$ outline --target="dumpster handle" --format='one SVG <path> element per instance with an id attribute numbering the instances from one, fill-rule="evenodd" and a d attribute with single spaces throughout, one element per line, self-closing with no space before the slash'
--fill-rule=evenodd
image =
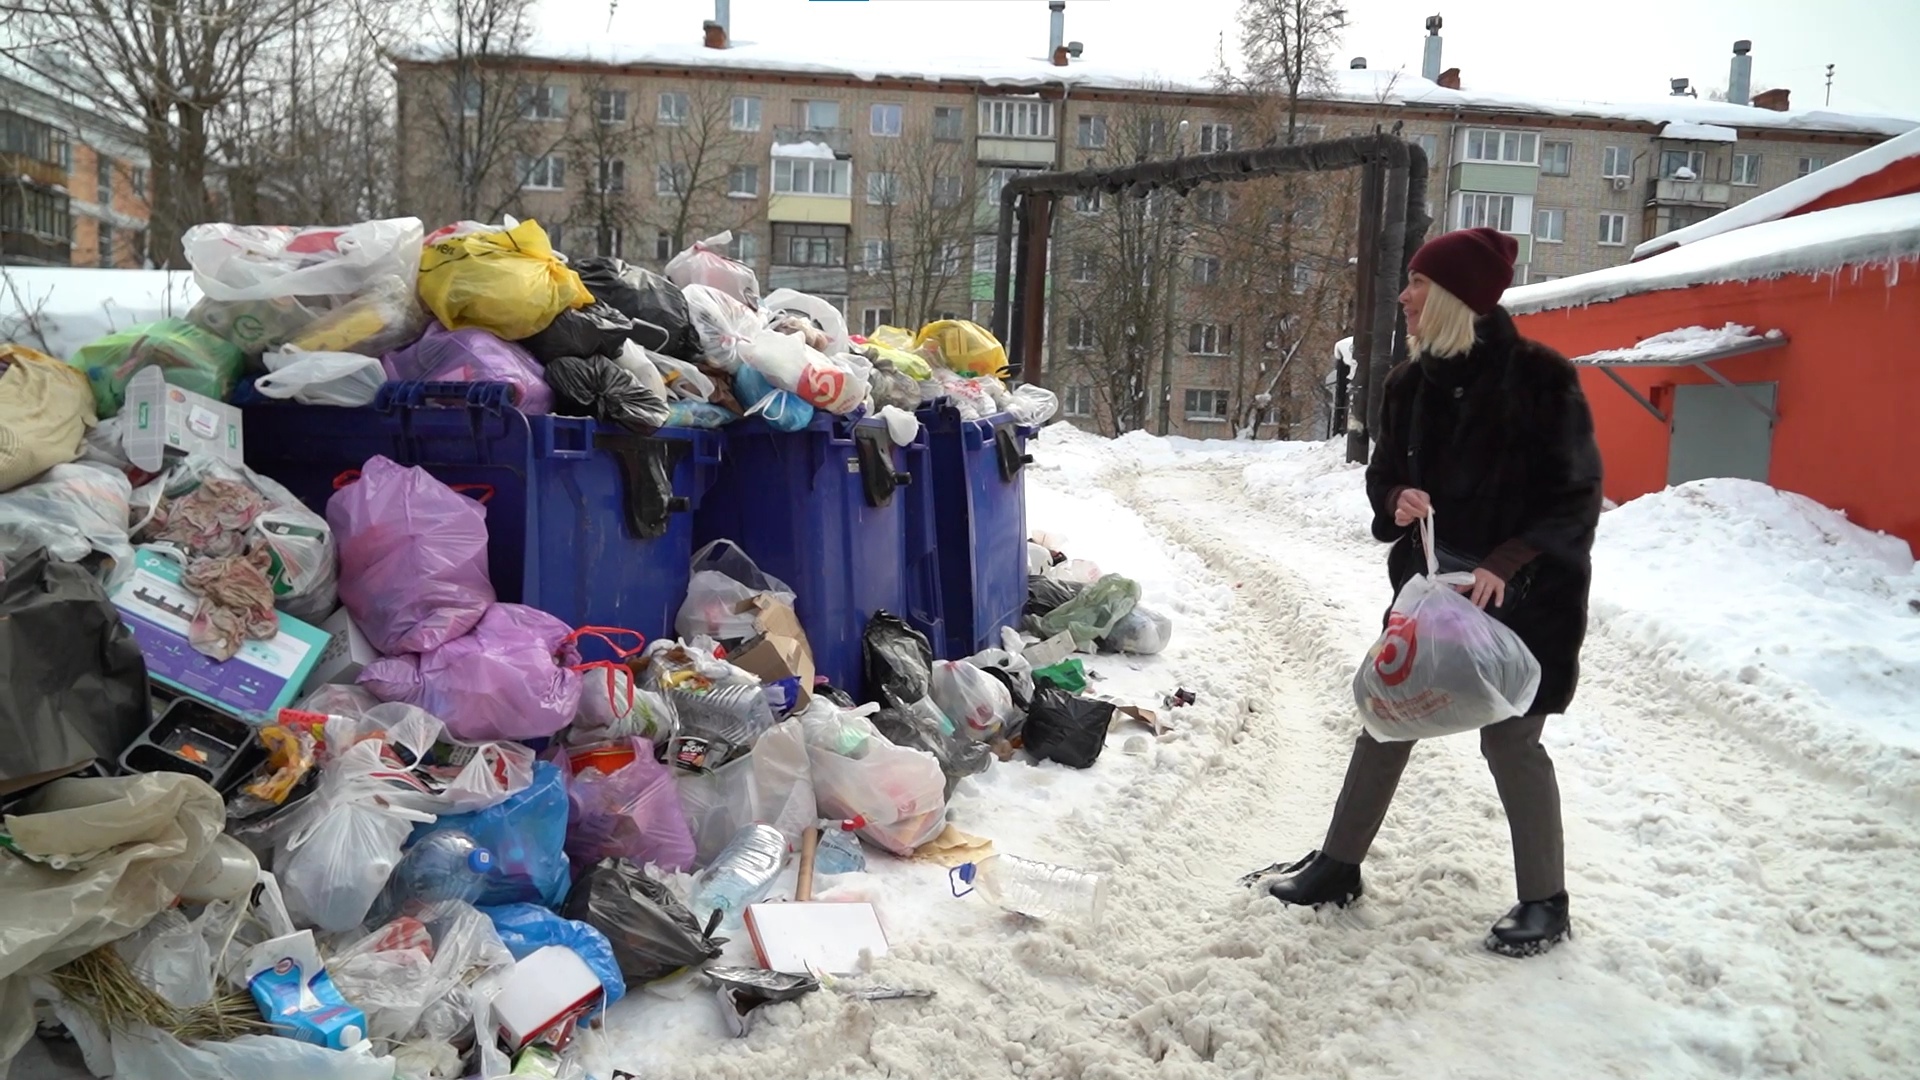
<path id="1" fill-rule="evenodd" d="M 670 515 L 690 512 L 691 498 L 673 493 L 673 475 L 682 459 L 692 451 L 687 440 L 642 436 L 622 431 L 601 431 L 594 435 L 594 446 L 613 454 L 621 471 L 626 524 L 632 535 L 640 539 L 658 539 L 668 532 Z"/>

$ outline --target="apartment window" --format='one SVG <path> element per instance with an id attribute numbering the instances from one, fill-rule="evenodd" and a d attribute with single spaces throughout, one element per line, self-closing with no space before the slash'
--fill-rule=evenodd
<path id="1" fill-rule="evenodd" d="M 522 157 L 519 163 L 523 189 L 542 190 L 561 190 L 564 186 L 564 159 L 560 156 L 551 154 L 534 158 Z"/>
<path id="2" fill-rule="evenodd" d="M 627 122 L 628 116 L 628 92 L 623 90 L 601 90 L 597 92 L 596 113 L 598 121 L 603 124 L 614 124 Z"/>
<path id="3" fill-rule="evenodd" d="M 775 259 L 783 265 L 798 266 L 845 266 L 846 235 L 844 227 L 807 224 L 779 224 L 774 226 Z"/>
<path id="4" fill-rule="evenodd" d="M 1598 243 L 1603 246 L 1623 246 L 1626 241 L 1627 214 L 1622 213 L 1609 213 L 1600 213 L 1598 223 Z"/>
<path id="5" fill-rule="evenodd" d="M 730 114 L 730 125 L 733 131 L 756 132 L 762 129 L 762 99 L 756 96 L 736 96 L 731 99 Z"/>
<path id="6" fill-rule="evenodd" d="M 739 197 L 757 197 L 759 193 L 758 165 L 734 165 L 729 170 L 727 191 L 730 196 Z"/>
<path id="7" fill-rule="evenodd" d="M 1092 417 L 1094 405 L 1092 387 L 1083 385 L 1063 387 L 1061 396 L 1062 410 L 1063 414 L 1070 417 Z"/>
<path id="8" fill-rule="evenodd" d="M 1703 178 L 1705 165 L 1705 155 L 1703 151 L 1693 150 L 1669 150 L 1661 151 L 1660 162 L 1660 174 L 1661 179 L 1696 180 Z"/>
<path id="9" fill-rule="evenodd" d="M 601 158 L 598 163 L 598 191 L 602 193 L 618 193 L 625 191 L 625 160 Z"/>
<path id="10" fill-rule="evenodd" d="M 545 121 L 564 119 L 566 112 L 566 90 L 561 87 L 542 85 L 521 88 L 521 112 L 524 119 Z"/>
<path id="11" fill-rule="evenodd" d="M 903 106 L 898 104 L 873 104 L 870 110 L 870 134 L 879 137 L 901 137 L 903 124 Z"/>
<path id="12" fill-rule="evenodd" d="M 1460 228 L 1488 227 L 1505 232 L 1513 232 L 1513 219 L 1516 200 L 1514 196 L 1468 192 L 1460 195 Z"/>
<path id="13" fill-rule="evenodd" d="M 1572 143 L 1565 141 L 1544 141 L 1541 146 L 1541 170 L 1544 175 L 1567 176 L 1571 174 L 1571 157 Z"/>
<path id="14" fill-rule="evenodd" d="M 690 113 L 690 105 L 688 95 L 681 92 L 664 92 L 659 95 L 658 102 L 657 119 L 660 124 L 670 126 L 681 126 L 687 123 Z"/>
<path id="15" fill-rule="evenodd" d="M 1754 153 L 1736 153 L 1733 158 L 1732 169 L 1732 184 L 1740 186 L 1757 186 L 1759 182 L 1761 155 Z"/>
<path id="16" fill-rule="evenodd" d="M 964 251 L 962 242 L 951 240 L 942 240 L 940 244 L 933 269 L 936 275 L 947 277 L 959 274 L 962 268 Z"/>
<path id="17" fill-rule="evenodd" d="M 136 265 L 143 268 L 147 263 L 147 233 L 143 230 L 133 232 L 131 255 Z"/>
<path id="18" fill-rule="evenodd" d="M 664 262 L 670 259 L 674 253 L 671 235 L 664 231 L 658 231 L 656 234 L 654 255 L 655 261 Z"/>
<path id="19" fill-rule="evenodd" d="M 142 167 L 131 167 L 130 172 L 130 182 L 133 193 L 136 197 L 144 198 L 147 194 L 147 170 Z"/>
<path id="20" fill-rule="evenodd" d="M 484 87 L 479 81 L 468 79 L 456 83 L 452 89 L 453 98 L 460 112 L 466 116 L 476 116 L 480 113 L 484 97 Z"/>
<path id="21" fill-rule="evenodd" d="M 934 108 L 932 128 L 932 137 L 938 141 L 958 142 L 964 138 L 964 111 L 961 107 L 939 106 Z"/>
<path id="22" fill-rule="evenodd" d="M 1102 192 L 1097 190 L 1076 193 L 1073 200 L 1073 207 L 1076 212 L 1087 214 L 1098 213 L 1102 207 Z"/>
<path id="23" fill-rule="evenodd" d="M 678 163 L 662 163 L 657 166 L 656 193 L 663 196 L 680 196 L 688 194 L 689 180 L 686 166 Z"/>
<path id="24" fill-rule="evenodd" d="M 964 193 L 964 178 L 956 175 L 936 175 L 933 180 L 932 201 L 936 208 L 949 208 L 957 206 L 961 203 Z"/>
<path id="25" fill-rule="evenodd" d="M 1193 257 L 1191 262 L 1190 279 L 1194 285 L 1210 285 L 1217 284 L 1221 276 L 1222 261 L 1218 256 L 1202 255 Z"/>
<path id="26" fill-rule="evenodd" d="M 1071 266 L 1071 278 L 1073 282 L 1085 284 L 1096 282 L 1098 274 L 1098 256 L 1096 252 L 1082 250 L 1073 252 Z"/>
<path id="27" fill-rule="evenodd" d="M 861 318 L 862 336 L 871 337 L 880 326 L 893 326 L 893 313 L 890 308 L 878 307 L 868 307 L 863 309 Z"/>
<path id="28" fill-rule="evenodd" d="M 973 263 L 976 273 L 992 273 L 996 267 L 998 246 L 997 237 L 992 235 L 979 235 L 974 238 L 973 247 Z"/>
<path id="29" fill-rule="evenodd" d="M 755 234 L 743 232 L 736 232 L 733 239 L 732 250 L 732 256 L 735 260 L 751 267 L 757 262 L 759 255 L 758 239 Z"/>
<path id="30" fill-rule="evenodd" d="M 866 177 L 866 202 L 871 205 L 894 205 L 898 203 L 900 186 L 898 174 L 889 172 L 869 172 Z"/>
<path id="31" fill-rule="evenodd" d="M 1076 143 L 1078 148 L 1091 150 L 1104 149 L 1108 143 L 1106 118 L 1102 115 L 1085 114 L 1078 116 Z"/>
<path id="32" fill-rule="evenodd" d="M 1185 417 L 1188 421 L 1215 422 L 1225 421 L 1229 414 L 1229 391 L 1216 389 L 1188 389 L 1184 393 Z"/>
<path id="33" fill-rule="evenodd" d="M 1031 169 L 994 168 L 988 171 L 983 189 L 981 193 L 983 202 L 990 207 L 997 208 L 1005 185 L 1014 178 L 1040 171 Z"/>
<path id="34" fill-rule="evenodd" d="M 840 128 L 840 112 L 839 103 L 834 101 L 810 100 L 801 103 L 800 112 L 801 126 L 807 130 L 824 131 Z"/>
<path id="35" fill-rule="evenodd" d="M 96 155 L 96 171 L 97 201 L 104 206 L 110 206 L 113 198 L 113 169 L 112 160 L 103 153 Z"/>
<path id="36" fill-rule="evenodd" d="M 97 250 L 98 262 L 101 267 L 111 267 L 115 266 L 114 253 L 114 229 L 103 221 L 98 228 Z"/>
<path id="37" fill-rule="evenodd" d="M 1413 137 L 1413 141 L 1417 143 L 1426 154 L 1430 170 L 1439 168 L 1439 159 L 1438 136 L 1433 134 L 1420 134 Z"/>
<path id="38" fill-rule="evenodd" d="M 48 158 L 59 165 L 62 170 L 71 171 L 72 167 L 72 143 L 64 132 L 56 131 L 51 134 L 51 147 Z"/>
<path id="39" fill-rule="evenodd" d="M 1802 156 L 1797 159 L 1797 176 L 1804 177 L 1825 167 L 1827 163 L 1823 157 Z"/>
<path id="40" fill-rule="evenodd" d="M 1067 345 L 1069 349 L 1082 350 L 1093 349 L 1096 345 L 1096 337 L 1094 321 L 1090 317 L 1080 316 L 1070 316 L 1067 325 Z"/>
<path id="41" fill-rule="evenodd" d="M 1633 173 L 1632 157 L 1628 148 L 1616 146 L 1603 147 L 1602 162 L 1602 177 L 1609 179 L 1630 179 Z"/>
<path id="42" fill-rule="evenodd" d="M 893 263 L 894 247 L 890 239 L 869 239 L 864 242 L 863 251 L 862 268 L 869 272 L 877 272 L 890 269 Z"/>
<path id="43" fill-rule="evenodd" d="M 1202 124 L 1200 128 L 1200 153 L 1223 152 L 1233 149 L 1233 127 L 1229 124 Z"/>
<path id="44" fill-rule="evenodd" d="M 1198 220 L 1211 223 L 1224 223 L 1229 215 L 1229 198 L 1226 192 L 1216 188 L 1195 193 L 1193 198 L 1195 213 Z"/>
<path id="45" fill-rule="evenodd" d="M 781 194 L 807 194 L 846 197 L 850 194 L 851 163 L 837 160 L 776 158 L 774 162 L 774 192 Z"/>
<path id="46" fill-rule="evenodd" d="M 1190 325 L 1188 345 L 1190 354 L 1210 356 L 1228 355 L 1231 351 L 1233 343 L 1233 329 L 1230 324 L 1196 323 Z"/>
<path id="47" fill-rule="evenodd" d="M 1534 133 L 1481 129 L 1470 129 L 1467 133 L 1465 158 L 1470 161 L 1534 164 L 1538 161 L 1538 136 Z"/>
<path id="48" fill-rule="evenodd" d="M 1051 102 L 1032 100 L 987 100 L 980 103 L 980 135 L 1016 138 L 1051 138 L 1053 134 Z"/>
<path id="49" fill-rule="evenodd" d="M 1314 269 L 1308 265 L 1296 263 L 1293 268 L 1291 275 L 1291 289 L 1296 294 L 1304 294 L 1313 286 L 1316 276 Z"/>
<path id="50" fill-rule="evenodd" d="M 624 253 L 624 230 L 618 226 L 597 230 L 597 255 L 604 257 L 621 258 Z"/>
<path id="51" fill-rule="evenodd" d="M 1534 235 L 1536 241 L 1544 243 L 1563 243 L 1565 238 L 1566 210 L 1541 208 L 1536 211 Z"/>

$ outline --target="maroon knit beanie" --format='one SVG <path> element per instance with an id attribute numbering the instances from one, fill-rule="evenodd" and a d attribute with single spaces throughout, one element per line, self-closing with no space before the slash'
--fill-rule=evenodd
<path id="1" fill-rule="evenodd" d="M 1425 243 L 1411 259 L 1410 270 L 1424 275 L 1466 304 L 1477 315 L 1486 315 L 1495 308 L 1512 281 L 1519 246 L 1514 238 L 1491 228 L 1480 227 L 1446 233 Z"/>

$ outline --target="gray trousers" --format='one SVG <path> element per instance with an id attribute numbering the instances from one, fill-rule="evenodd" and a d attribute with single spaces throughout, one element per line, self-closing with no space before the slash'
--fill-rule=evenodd
<path id="1" fill-rule="evenodd" d="M 1482 754 L 1486 759 L 1508 819 L 1514 853 L 1518 898 L 1522 901 L 1544 900 L 1564 891 L 1564 854 L 1560 800 L 1553 763 L 1539 740 L 1546 717 L 1526 715 L 1490 725 L 1480 730 Z M 1362 731 L 1356 742 L 1323 848 L 1325 854 L 1341 862 L 1362 863 L 1382 824 L 1415 742 L 1379 742 Z"/>

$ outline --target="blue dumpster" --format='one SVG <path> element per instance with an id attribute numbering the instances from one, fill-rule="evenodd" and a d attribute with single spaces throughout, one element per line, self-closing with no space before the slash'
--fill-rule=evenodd
<path id="1" fill-rule="evenodd" d="M 490 577 L 500 600 L 540 608 L 575 626 L 596 625 L 636 630 L 651 639 L 672 634 L 672 624 L 688 583 L 695 511 L 720 462 L 721 439 L 712 432 L 668 428 L 648 437 L 583 418 L 523 414 L 509 405 L 511 388 L 503 384 L 389 383 L 370 407 L 333 408 L 274 402 L 247 406 L 247 465 L 285 485 L 308 506 L 323 513 L 338 476 L 378 454 L 424 469 L 447 484 L 490 487 L 487 503 Z"/>
<path id="2" fill-rule="evenodd" d="M 1001 627 L 1018 625 L 1027 598 L 1026 521 L 1024 489 L 1027 443 L 1037 433 L 1004 413 L 981 420 L 967 420 L 945 399 L 923 406 L 918 412 L 929 441 L 936 534 L 940 539 L 938 567 L 939 594 L 936 606 L 945 635 L 932 641 L 938 656 L 958 660 L 999 644 Z"/>
<path id="3" fill-rule="evenodd" d="M 694 517 L 695 549 L 720 538 L 736 541 L 763 571 L 786 582 L 796 593 L 796 612 L 809 638 L 818 674 L 855 695 L 863 694 L 862 640 L 869 618 L 880 609 L 898 615 L 937 642 L 941 631 L 935 603 L 938 585 L 925 433 L 909 447 L 895 447 L 882 420 L 841 418 L 820 412 L 808 428 L 789 433 L 776 431 L 754 418 L 727 427 L 725 461 Z"/>

